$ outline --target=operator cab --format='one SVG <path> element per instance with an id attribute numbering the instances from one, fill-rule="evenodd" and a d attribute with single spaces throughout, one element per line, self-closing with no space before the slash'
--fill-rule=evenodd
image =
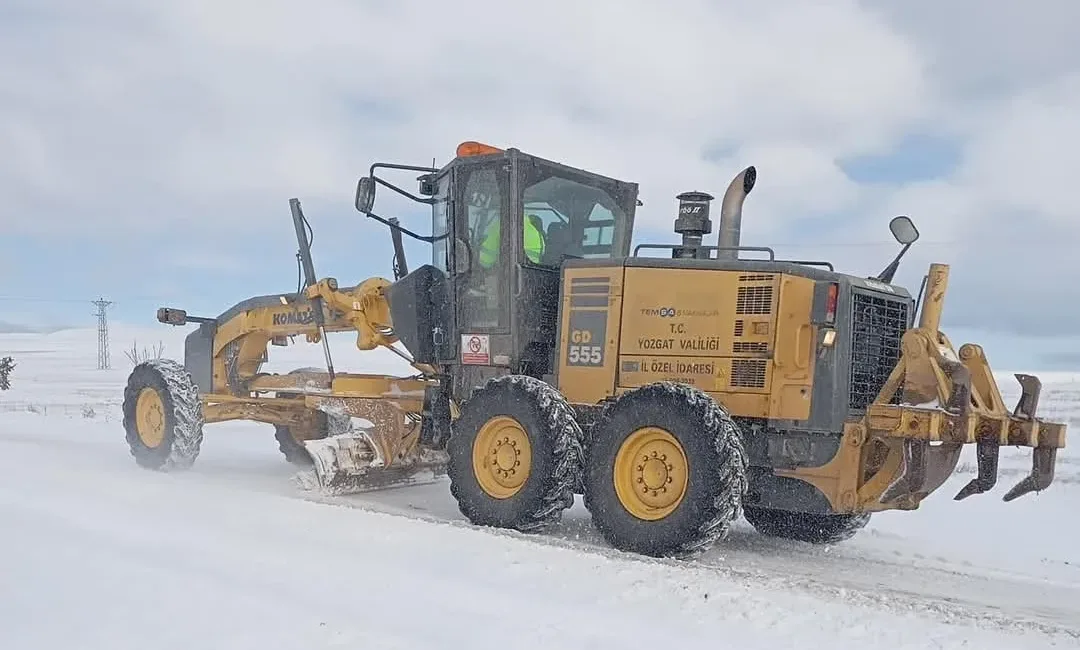
<path id="1" fill-rule="evenodd" d="M 361 179 L 357 191 L 356 209 L 402 233 L 432 243 L 432 261 L 409 276 L 430 275 L 437 317 L 433 318 L 434 356 L 437 363 L 475 366 L 476 372 L 455 372 L 466 385 L 478 385 L 485 378 L 506 371 L 542 377 L 552 371 L 557 323 L 561 267 L 564 259 L 629 257 L 639 186 L 508 149 L 504 150 L 476 142 L 464 142 L 457 147 L 455 158 L 440 169 L 376 163 L 369 177 Z M 376 182 L 414 200 L 432 205 L 432 236 L 422 237 L 371 212 Z M 394 309 L 394 294 L 406 294 L 407 275 L 390 290 L 392 316 L 400 339 L 417 356 L 402 327 L 410 316 L 423 320 L 423 308 L 417 303 L 406 309 L 398 296 L 399 309 Z M 377 167 L 421 171 L 419 196 L 415 196 L 373 175 Z"/>

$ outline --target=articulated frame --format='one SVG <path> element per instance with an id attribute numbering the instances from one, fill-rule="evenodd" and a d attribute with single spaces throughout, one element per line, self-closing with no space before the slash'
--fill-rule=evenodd
<path id="1" fill-rule="evenodd" d="M 217 391 L 202 396 L 205 422 L 209 423 L 243 419 L 290 427 L 298 439 L 308 440 L 318 437 L 318 411 L 367 421 L 363 434 L 371 458 L 364 458 L 383 468 L 410 463 L 417 452 L 426 389 L 436 383 L 434 368 L 414 362 L 394 345 L 396 341 L 383 291 L 390 283 L 382 278 L 373 278 L 343 292 L 332 277 L 307 287 L 305 295 L 310 301 L 320 297 L 333 317 L 326 331 L 357 331 L 356 347 L 364 351 L 384 346 L 402 357 L 419 371 L 413 378 L 383 375 L 300 371 L 284 375 L 257 374 L 253 376 L 238 375 L 243 384 L 236 394 Z M 266 343 L 279 332 L 267 331 L 266 314 L 256 312 L 250 317 L 242 316 L 226 324 L 215 343 L 215 354 L 220 355 L 228 344 L 240 341 L 244 359 L 250 360 L 264 354 Z M 309 343 L 320 343 L 320 333 L 311 326 L 292 326 L 292 331 L 306 334 Z"/>
<path id="2" fill-rule="evenodd" d="M 376 375 L 338 373 L 331 383 L 329 373 L 301 372 L 287 375 L 268 375 L 257 377 L 250 382 L 250 390 L 254 393 L 274 391 L 296 395 L 296 397 L 240 397 L 229 395 L 211 394 L 202 396 L 205 422 L 209 423 L 237 420 L 250 420 L 296 428 L 297 438 L 313 439 L 317 423 L 316 412 L 320 411 L 367 421 L 372 425 L 365 428 L 364 436 L 372 447 L 373 458 L 386 467 L 396 464 L 414 452 L 418 444 L 425 389 L 434 382 L 423 379 Z"/>
<path id="3" fill-rule="evenodd" d="M 901 359 L 862 418 L 846 423 L 839 453 L 823 467 L 776 471 L 777 475 L 803 479 L 818 488 L 828 499 L 834 511 L 844 513 L 893 509 L 914 509 L 953 474 L 964 444 L 976 444 L 978 475 L 954 497 L 958 500 L 989 491 L 996 483 L 1000 446 L 1004 445 L 1033 447 L 1033 471 L 1004 496 L 1005 502 L 1048 487 L 1053 480 L 1057 450 L 1065 445 L 1066 424 L 1044 421 L 1035 416 L 1042 383 L 1032 375 L 1016 375 L 1023 393 L 1011 413 L 1006 407 L 981 346 L 966 343 L 957 352 L 939 328 L 949 269 L 945 264 L 931 264 L 919 325 L 904 334 Z M 901 404 L 891 404 L 898 391 L 901 395 Z"/>

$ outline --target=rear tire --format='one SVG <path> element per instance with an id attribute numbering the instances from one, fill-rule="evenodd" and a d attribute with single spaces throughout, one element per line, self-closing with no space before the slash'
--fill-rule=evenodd
<path id="1" fill-rule="evenodd" d="M 538 531 L 559 521 L 563 511 L 574 504 L 573 489 L 579 479 L 582 458 L 581 431 L 567 402 L 555 388 L 535 378 L 519 375 L 509 375 L 490 380 L 476 390 L 462 406 L 460 416 L 452 425 L 452 432 L 447 445 L 450 490 L 463 514 L 474 524 L 530 532 Z"/>
<path id="2" fill-rule="evenodd" d="M 668 556 L 687 557 L 703 551 L 715 542 L 726 537 L 733 521 L 740 517 L 743 497 L 747 489 L 747 461 L 738 428 L 721 406 L 704 392 L 690 386 L 671 382 L 658 382 L 623 393 L 601 416 L 590 442 L 585 475 L 585 503 L 595 526 L 610 545 L 618 549 L 656 557 Z"/>
<path id="3" fill-rule="evenodd" d="M 850 539 L 870 522 L 871 513 L 849 514 L 828 514 L 805 513 L 747 506 L 744 510 L 746 520 L 762 535 L 817 544 L 834 544 Z"/>
<path id="4" fill-rule="evenodd" d="M 197 386 L 182 364 L 168 359 L 153 359 L 137 364 L 129 376 L 124 394 L 123 409 L 123 422 L 130 451 L 139 465 L 146 468 L 164 471 L 188 469 L 192 466 L 200 451 L 203 435 L 204 419 Z"/>

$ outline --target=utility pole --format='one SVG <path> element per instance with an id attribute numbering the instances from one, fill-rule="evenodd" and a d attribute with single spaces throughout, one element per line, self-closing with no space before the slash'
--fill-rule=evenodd
<path id="1" fill-rule="evenodd" d="M 98 308 L 96 314 L 98 321 L 98 370 L 110 369 L 109 339 L 107 315 L 107 308 L 114 303 L 110 301 L 106 301 L 103 297 L 91 302 Z"/>

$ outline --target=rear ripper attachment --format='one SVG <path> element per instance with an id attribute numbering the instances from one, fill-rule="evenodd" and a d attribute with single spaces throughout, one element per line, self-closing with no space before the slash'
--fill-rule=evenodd
<path id="1" fill-rule="evenodd" d="M 989 491 L 996 485 L 1000 447 L 1004 445 L 1033 447 L 1032 472 L 1004 495 L 1004 501 L 1011 501 L 1029 493 L 1046 489 L 1053 481 L 1057 450 L 1064 447 L 1066 424 L 1046 421 L 1035 416 L 1042 383 L 1033 375 L 1016 374 L 1023 393 L 1011 412 L 1005 404 L 982 348 L 974 344 L 961 345 L 958 352 L 939 328 L 949 271 L 946 264 L 931 264 L 918 326 L 903 333 L 901 358 L 861 419 L 846 423 L 843 450 L 833 463 L 861 470 L 861 477 L 850 471 L 829 471 L 829 465 L 815 470 L 776 471 L 781 474 L 810 480 L 829 495 L 839 512 L 916 509 L 920 501 L 940 487 L 954 473 L 964 444 L 976 444 L 978 475 L 954 496 L 955 501 Z M 846 454 L 861 454 L 862 462 L 840 464 Z"/>

